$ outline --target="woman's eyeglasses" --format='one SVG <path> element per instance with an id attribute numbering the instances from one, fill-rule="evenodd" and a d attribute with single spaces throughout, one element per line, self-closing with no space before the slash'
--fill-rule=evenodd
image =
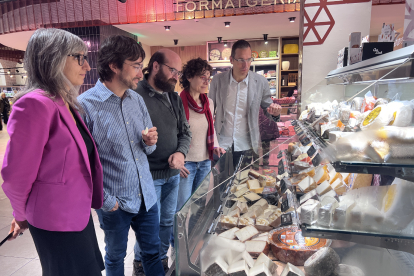
<path id="1" fill-rule="evenodd" d="M 211 79 L 209 77 L 202 75 L 204 76 L 200 76 L 200 80 L 201 78 L 205 84 L 205 82 L 210 83 L 211 81 Z"/>
<path id="2" fill-rule="evenodd" d="M 71 54 L 67 56 L 69 56 L 76 57 L 74 58 L 78 60 L 78 64 L 81 66 L 83 66 L 85 61 L 87 60 L 87 56 L 79 54 Z"/>

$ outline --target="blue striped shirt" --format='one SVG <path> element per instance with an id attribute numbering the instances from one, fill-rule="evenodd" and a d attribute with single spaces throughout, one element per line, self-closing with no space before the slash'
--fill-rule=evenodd
<path id="1" fill-rule="evenodd" d="M 123 100 L 111 91 L 98 79 L 97 85 L 80 95 L 78 99 L 85 112 L 82 117 L 95 141 L 103 169 L 104 201 L 102 210 L 109 211 L 114 207 L 117 201 L 122 210 L 132 213 L 138 213 L 143 198 L 147 212 L 157 201 L 157 197 L 150 172 L 147 156 L 155 150 L 156 146 L 147 146 L 142 139 L 142 130 L 153 126 L 146 106 L 141 96 L 132 90 L 126 90 Z"/>

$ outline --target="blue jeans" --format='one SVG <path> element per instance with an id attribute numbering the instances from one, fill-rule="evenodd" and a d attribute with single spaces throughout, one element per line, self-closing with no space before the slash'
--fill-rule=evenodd
<path id="1" fill-rule="evenodd" d="M 166 179 L 158 179 L 153 181 L 157 195 L 158 204 L 159 212 L 159 226 L 160 224 L 159 232 L 153 232 L 155 233 L 159 233 L 159 238 L 161 243 L 159 248 L 160 256 L 161 261 L 162 260 L 168 257 L 166 255 L 170 245 L 170 236 L 173 229 L 173 225 L 174 217 L 176 209 L 180 176 L 179 174 Z M 139 244 L 136 242 L 134 249 L 135 255 L 135 260 L 139 261 L 143 260 L 142 255 L 142 251 Z M 145 275 L 151 275 L 150 273 Z"/>
<path id="2" fill-rule="evenodd" d="M 177 203 L 176 212 L 177 212 L 183 207 L 186 202 L 196 190 L 205 178 L 209 173 L 211 169 L 211 160 L 205 160 L 198 162 L 192 162 L 190 161 L 185 163 L 185 167 L 190 173 L 187 178 L 180 177 L 180 181 L 179 188 Z M 172 247 L 174 247 L 174 233 L 172 232 L 170 240 Z"/>
<path id="3" fill-rule="evenodd" d="M 138 214 L 134 214 L 126 212 L 121 209 L 111 212 L 106 212 L 102 210 L 96 210 L 99 218 L 100 226 L 103 230 L 105 234 L 105 252 L 106 250 L 105 260 L 106 276 L 124 276 L 124 259 L 126 255 L 129 228 L 131 227 L 134 231 L 136 236 L 136 240 L 140 245 L 143 250 L 142 257 L 143 267 L 146 275 L 154 275 L 161 276 L 165 275 L 159 252 L 160 238 L 153 234 L 159 232 L 158 207 L 155 203 L 147 213 L 145 205 L 143 202 Z"/>

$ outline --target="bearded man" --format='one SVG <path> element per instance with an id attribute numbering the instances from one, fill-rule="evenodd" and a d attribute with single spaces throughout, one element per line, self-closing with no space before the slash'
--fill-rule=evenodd
<path id="1" fill-rule="evenodd" d="M 153 125 L 157 128 L 158 134 L 157 148 L 154 152 L 147 156 L 155 188 L 157 194 L 160 222 L 160 228 L 159 235 L 161 242 L 160 251 L 160 255 L 165 271 L 168 271 L 168 259 L 166 255 L 170 244 L 170 236 L 173 229 L 173 223 L 178 194 L 180 178 L 179 172 L 184 165 L 185 157 L 189 149 L 191 138 L 191 134 L 181 99 L 178 94 L 174 92 L 175 85 L 182 74 L 181 70 L 182 64 L 180 57 L 173 51 L 166 49 L 161 49 L 152 56 L 147 67 L 143 69 L 144 78 L 138 85 L 136 92 L 143 98 L 148 110 Z M 144 275 L 141 263 L 141 250 L 137 242 L 135 248 L 134 272 L 133 275 Z"/>

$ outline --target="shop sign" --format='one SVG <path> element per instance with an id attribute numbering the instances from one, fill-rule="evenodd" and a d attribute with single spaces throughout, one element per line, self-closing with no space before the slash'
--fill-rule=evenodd
<path id="1" fill-rule="evenodd" d="M 179 0 L 175 0 L 174 3 L 175 6 L 174 11 L 177 12 L 189 12 L 209 10 L 218 10 L 239 8 L 260 7 L 265 6 L 269 6 L 300 3 L 300 0 L 237 0 L 214 0 L 206 1 L 208 0 L 200 1 L 193 1 Z"/>

